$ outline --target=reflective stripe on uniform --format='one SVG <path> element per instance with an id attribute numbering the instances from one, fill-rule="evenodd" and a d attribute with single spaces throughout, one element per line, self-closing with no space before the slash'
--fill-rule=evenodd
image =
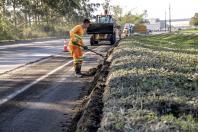
<path id="1" fill-rule="evenodd" d="M 79 40 L 82 40 L 82 36 L 80 36 L 76 34 L 73 35 Z"/>
<path id="2" fill-rule="evenodd" d="M 78 42 L 79 44 L 79 41 L 82 41 L 82 37 L 76 34 L 74 34 L 74 35 L 77 40 L 78 41 L 74 41 L 73 40 L 72 45 L 77 46 L 81 48 L 83 47 L 79 46 Z"/>
<path id="3" fill-rule="evenodd" d="M 85 58 L 83 57 L 79 57 L 81 58 L 74 58 L 74 61 L 81 61 Z"/>

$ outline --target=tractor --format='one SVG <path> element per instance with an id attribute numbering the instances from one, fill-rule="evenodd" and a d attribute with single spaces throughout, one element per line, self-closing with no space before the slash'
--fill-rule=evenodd
<path id="1" fill-rule="evenodd" d="M 110 41 L 110 45 L 111 43 L 112 45 L 116 43 L 116 24 L 113 18 L 112 19 L 112 15 L 108 15 L 106 9 L 105 14 L 106 15 L 97 15 L 96 18 L 96 22 L 91 24 L 90 25 L 87 30 L 87 34 L 91 34 L 90 41 L 90 45 L 94 45 L 99 44 L 100 41 Z"/>

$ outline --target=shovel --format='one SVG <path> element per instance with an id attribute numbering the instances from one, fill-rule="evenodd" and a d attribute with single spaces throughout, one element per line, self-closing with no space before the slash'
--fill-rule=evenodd
<path id="1" fill-rule="evenodd" d="M 97 55 L 101 56 L 103 58 L 107 58 L 105 56 L 99 53 L 88 48 L 87 50 L 91 52 L 96 54 Z M 74 44 L 80 47 L 84 48 L 84 46 L 78 44 Z"/>
<path id="2" fill-rule="evenodd" d="M 101 54 L 94 51 L 88 48 L 87 50 L 93 53 L 95 53 L 95 54 L 100 56 L 105 59 L 106 57 Z M 82 40 L 82 39 L 79 35 L 75 34 L 75 38 L 78 40 Z M 78 46 L 84 48 L 84 46 L 80 45 L 76 42 L 74 43 L 73 44 Z"/>

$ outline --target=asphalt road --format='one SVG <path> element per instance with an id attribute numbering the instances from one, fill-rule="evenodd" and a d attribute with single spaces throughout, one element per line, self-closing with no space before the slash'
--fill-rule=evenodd
<path id="1" fill-rule="evenodd" d="M 0 74 L 5 73 L 5 72 L 16 68 L 30 62 L 33 62 L 42 58 L 48 57 L 53 55 L 57 55 L 61 53 L 63 50 L 63 46 L 64 44 L 63 39 L 58 39 L 60 40 L 54 40 L 38 42 L 34 42 L 17 44 L 0 46 Z M 84 40 L 85 44 L 89 44 L 89 39 L 87 38 L 85 39 Z"/>
<path id="2" fill-rule="evenodd" d="M 87 93 L 94 78 L 93 76 L 86 76 L 82 78 L 75 78 L 72 66 L 72 59 L 68 53 L 62 53 L 63 45 L 62 40 L 52 40 L 54 41 L 38 42 L 27 44 L 22 44 L 19 46 L 13 45 L 0 47 L 0 62 L 1 70 L 8 66 L 7 70 L 14 68 L 16 69 L 7 73 L 0 75 L 0 103 L 15 93 L 17 95 L 13 98 L 0 106 L 0 132 L 60 132 L 69 131 L 70 126 L 73 124 L 73 120 L 78 112 L 84 100 L 83 100 Z M 103 58 L 90 52 L 86 52 L 82 71 L 86 72 L 96 67 L 103 62 Z M 92 49 L 105 55 L 111 47 L 110 45 L 93 46 Z M 27 62 L 40 60 L 36 62 L 25 65 Z M 25 90 L 19 94 L 19 91 L 25 88 Z M 41 60 L 44 56 L 48 58 Z M 16 67 L 22 65 L 24 66 L 17 68 Z M 55 55 L 50 58 L 51 55 Z"/>

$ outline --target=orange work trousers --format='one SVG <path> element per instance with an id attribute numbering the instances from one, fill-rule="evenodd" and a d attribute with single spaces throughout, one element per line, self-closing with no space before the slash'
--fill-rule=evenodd
<path id="1" fill-rule="evenodd" d="M 81 47 L 74 45 L 70 43 L 69 46 L 69 50 L 73 58 L 74 65 L 75 64 L 82 64 L 83 60 L 83 52 L 81 48 Z"/>

